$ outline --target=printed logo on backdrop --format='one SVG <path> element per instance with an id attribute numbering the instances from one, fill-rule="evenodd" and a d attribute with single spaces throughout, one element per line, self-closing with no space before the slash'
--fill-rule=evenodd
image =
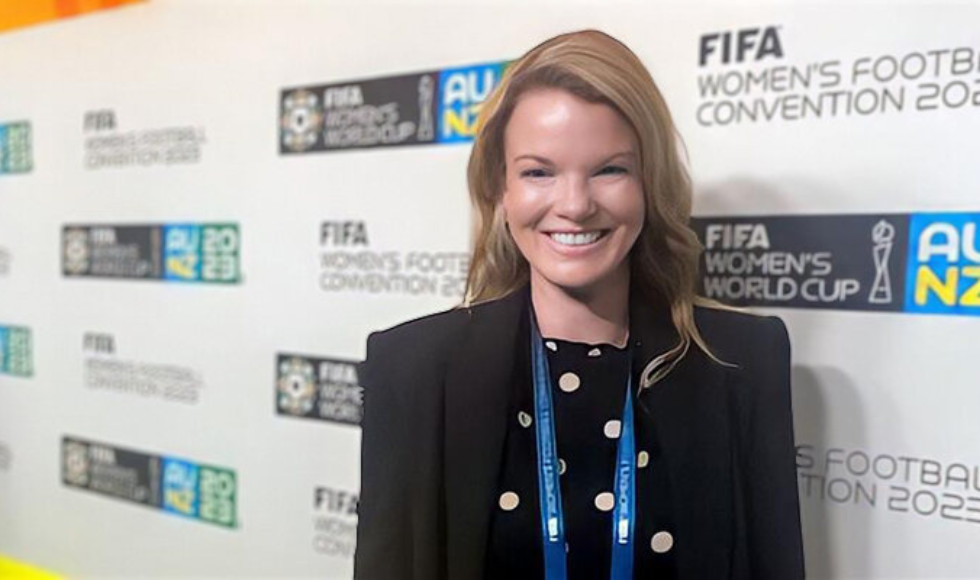
<path id="1" fill-rule="evenodd" d="M 435 73 L 416 74 L 283 91 L 281 105 L 281 153 L 292 153 L 428 143 L 434 140 L 435 87 L 437 80 Z"/>
<path id="2" fill-rule="evenodd" d="M 436 296 L 462 298 L 470 259 L 469 252 L 446 251 L 396 250 L 374 249 L 369 241 L 367 223 L 362 221 L 323 221 L 320 227 L 320 265 L 319 286 L 321 290 L 329 292 L 349 291 L 363 293 L 381 293 Z"/>
<path id="3" fill-rule="evenodd" d="M 291 154 L 365 148 L 442 143 L 466 142 L 472 139 L 475 120 L 481 103 L 500 80 L 508 61 L 472 66 L 292 88 L 281 90 L 279 121 L 281 154 Z"/>
<path id="4" fill-rule="evenodd" d="M 314 530 L 313 547 L 316 554 L 353 559 L 356 546 L 357 510 L 359 497 L 357 493 L 344 489 L 322 486 L 316 486 L 313 491 L 313 526 Z"/>
<path id="5" fill-rule="evenodd" d="M 278 414 L 359 426 L 363 412 L 362 391 L 358 379 L 356 361 L 314 357 L 293 354 L 279 353 L 276 358 L 276 408 Z"/>
<path id="6" fill-rule="evenodd" d="M 707 297 L 736 305 L 980 315 L 980 253 L 976 231 L 980 213 L 920 213 L 906 214 L 694 217 L 691 224 L 704 246 L 698 290 Z"/>
<path id="7" fill-rule="evenodd" d="M 18 326 L 0 325 L 0 374 L 4 374 L 22 377 L 31 377 L 33 373 L 33 345 L 31 329 L 28 327 Z"/>
<path id="8" fill-rule="evenodd" d="M 0 123 L 0 174 L 26 173 L 31 171 L 33 167 L 31 123 L 25 121 Z"/>
<path id="9" fill-rule="evenodd" d="M 199 163 L 206 138 L 204 126 L 173 126 L 147 129 L 121 130 L 115 110 L 111 109 L 85 111 L 83 119 L 84 147 L 84 165 L 86 169 L 93 170 L 112 168 L 163 166 Z"/>
<path id="10" fill-rule="evenodd" d="M 143 398 L 188 404 L 197 404 L 204 384 L 200 371 L 194 368 L 171 364 L 153 363 L 140 360 L 120 358 L 117 351 L 118 344 L 115 336 L 109 333 L 87 332 L 83 335 L 84 384 L 88 389 L 138 396 Z"/>
<path id="11" fill-rule="evenodd" d="M 240 233 L 236 223 L 176 223 L 147 225 L 65 225 L 62 229 L 62 272 L 65 277 L 86 277 L 164 280 L 174 282 L 236 283 L 241 281 L 239 261 Z"/>
<path id="12" fill-rule="evenodd" d="M 738 305 L 869 310 L 901 310 L 907 215 L 856 215 L 812 216 L 716 217 L 693 218 L 691 223 L 705 247 L 701 260 L 702 275 L 700 291 L 707 297 Z"/>
<path id="13" fill-rule="evenodd" d="M 0 246 L 0 277 L 4 277 L 8 275 L 10 271 L 10 267 L 12 260 L 12 255 L 10 251 L 4 247 Z"/>
<path id="14" fill-rule="evenodd" d="M 980 47 L 935 45 L 914 47 L 899 51 L 876 50 L 873 46 L 823 59 L 810 60 L 797 56 L 794 34 L 779 24 L 739 29 L 707 32 L 699 37 L 695 117 L 698 124 L 707 128 L 769 122 L 816 121 L 838 117 L 890 115 L 939 110 L 976 110 L 980 105 Z"/>
<path id="15" fill-rule="evenodd" d="M 13 454 L 11 448 L 4 442 L 0 441 L 0 471 L 9 471 L 13 460 Z"/>
<path id="16" fill-rule="evenodd" d="M 837 505 L 842 509 L 866 510 L 873 509 L 928 518 L 932 521 L 956 522 L 980 525 L 980 466 L 958 461 L 947 461 L 905 454 L 898 455 L 864 449 L 836 447 L 823 448 L 810 444 L 799 444 L 797 448 L 797 461 L 798 483 L 801 500 Z"/>
<path id="17" fill-rule="evenodd" d="M 443 70 L 440 74 L 439 131 L 439 141 L 444 143 L 467 142 L 472 140 L 476 132 L 476 121 L 482 104 L 501 80 L 505 69 L 509 61 L 475 66 Z"/>
<path id="18" fill-rule="evenodd" d="M 980 213 L 930 213 L 911 215 L 909 258 L 906 275 L 905 310 L 913 312 L 980 315 L 980 238 L 977 231 L 980 224 Z"/>
<path id="19" fill-rule="evenodd" d="M 237 527 L 237 479 L 234 470 L 195 462 L 185 459 L 142 452 L 106 444 L 65 436 L 62 440 L 62 480 L 64 485 L 93 492 L 113 498 L 139 504 L 177 515 L 230 528 Z"/>

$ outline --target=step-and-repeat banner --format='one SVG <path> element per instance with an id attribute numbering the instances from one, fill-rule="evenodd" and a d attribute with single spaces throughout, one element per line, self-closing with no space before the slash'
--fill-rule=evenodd
<path id="1" fill-rule="evenodd" d="M 702 294 L 783 317 L 791 331 L 798 470 L 808 573 L 813 578 L 980 577 L 980 461 L 976 351 L 980 336 L 980 181 L 976 137 L 980 122 L 980 8 L 966 4 L 698 6 L 662 2 L 594 5 L 393 5 L 283 2 L 239 3 L 157 0 L 0 35 L 0 436 L 0 556 L 73 577 L 350 577 L 356 538 L 362 398 L 357 372 L 368 332 L 458 304 L 468 266 L 471 217 L 464 174 L 477 112 L 511 60 L 560 31 L 597 27 L 627 42 L 647 64 L 668 100 L 687 148 L 696 185 L 694 227 L 705 245 L 700 283 Z"/>

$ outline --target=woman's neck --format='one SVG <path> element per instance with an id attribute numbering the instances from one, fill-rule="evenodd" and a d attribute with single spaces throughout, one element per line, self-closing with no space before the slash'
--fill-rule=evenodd
<path id="1" fill-rule="evenodd" d="M 570 291 L 547 281 L 532 269 L 531 276 L 531 297 L 541 336 L 593 344 L 606 343 L 625 348 L 628 339 L 629 325 L 629 269 L 625 268 L 617 275 L 611 276 L 594 287 L 580 291 Z"/>

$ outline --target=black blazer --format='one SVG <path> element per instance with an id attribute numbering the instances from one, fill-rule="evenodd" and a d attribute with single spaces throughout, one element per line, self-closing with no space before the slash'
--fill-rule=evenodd
<path id="1" fill-rule="evenodd" d="M 469 580 L 483 578 L 491 513 L 496 505 L 496 487 L 503 451 L 515 348 L 530 348 L 529 337 L 517 332 L 531 296 L 528 284 L 504 298 L 428 315 L 370 334 L 359 377 L 364 390 L 360 490 L 354 579 Z M 642 394 L 663 449 L 659 467 L 668 470 L 675 528 L 673 548 L 680 578 L 698 580 L 730 578 L 787 580 L 805 577 L 797 485 L 790 385 L 790 343 L 782 319 L 695 306 L 695 323 L 716 356 L 741 368 L 719 366 L 694 345 L 670 374 Z M 638 299 L 635 290 L 630 298 L 630 340 L 635 343 L 634 380 L 652 358 L 675 345 L 678 338 L 666 309 Z"/>

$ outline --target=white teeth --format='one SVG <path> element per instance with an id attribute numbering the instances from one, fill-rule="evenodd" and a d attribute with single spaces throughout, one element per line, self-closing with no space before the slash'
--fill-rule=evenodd
<path id="1" fill-rule="evenodd" d="M 580 245 L 589 244 L 594 242 L 601 237 L 602 233 L 598 230 L 593 232 L 583 233 L 551 233 L 550 237 L 557 242 L 564 245 Z"/>

